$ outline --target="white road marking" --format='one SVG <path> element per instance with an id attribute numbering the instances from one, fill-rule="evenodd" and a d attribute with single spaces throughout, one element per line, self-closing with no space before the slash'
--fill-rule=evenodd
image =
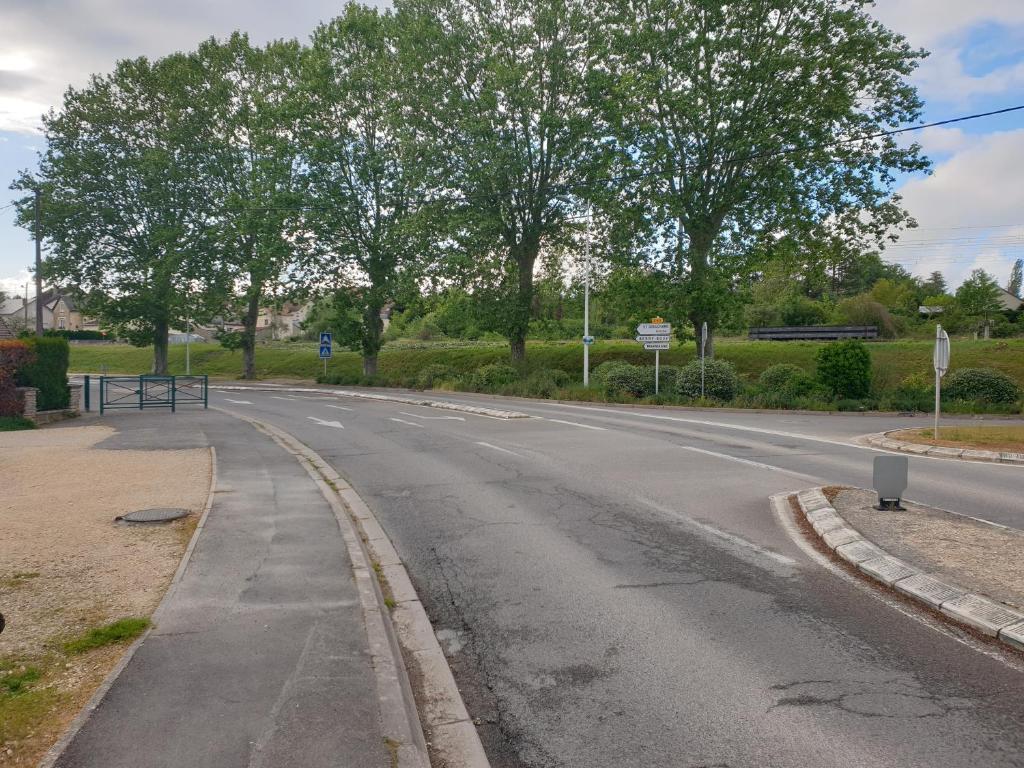
<path id="1" fill-rule="evenodd" d="M 408 421 L 392 417 L 391 416 L 390 421 L 396 422 L 420 428 L 423 428 L 423 425 L 413 422 Z"/>
<path id="2" fill-rule="evenodd" d="M 812 481 L 818 482 L 820 478 L 810 475 L 786 469 L 776 466 L 726 454 L 707 450 L 691 446 L 677 445 L 677 448 L 709 456 L 728 460 L 761 469 L 777 472 Z"/>
<path id="3" fill-rule="evenodd" d="M 347 411 L 353 411 L 354 409 L 347 407 L 337 405 L 329 404 L 326 407 Z"/>
<path id="4" fill-rule="evenodd" d="M 430 420 L 454 420 L 465 421 L 465 417 L 455 416 L 428 416 L 404 412 L 399 412 L 400 414 L 416 418 Z"/>
<path id="5" fill-rule="evenodd" d="M 343 425 L 337 421 L 331 421 L 323 420 L 313 416 L 306 417 L 320 425 L 335 428 L 344 429 Z"/>
<path id="6" fill-rule="evenodd" d="M 270 395 L 271 399 L 275 399 L 289 401 L 294 401 L 298 398 L 292 397 L 271 396 Z"/>
<path id="7" fill-rule="evenodd" d="M 606 431 L 606 428 L 571 421 L 541 417 L 549 421 L 557 423 L 579 427 L 593 430 Z"/>
<path id="8" fill-rule="evenodd" d="M 231 403 L 238 404 L 253 405 L 252 401 L 242 400 L 236 400 L 228 398 L 225 398 L 226 401 Z"/>
<path id="9" fill-rule="evenodd" d="M 666 507 L 648 499 L 640 497 L 638 499 L 641 503 L 708 533 L 715 537 L 755 552 L 787 566 L 795 566 L 798 562 L 791 558 L 758 545 L 742 537 L 727 532 L 709 524 L 702 522 L 680 512 Z"/>
<path id="10" fill-rule="evenodd" d="M 477 441 L 476 444 L 485 447 L 521 458 L 526 458 L 521 455 L 510 450 L 481 441 Z"/>
<path id="11" fill-rule="evenodd" d="M 975 640 L 964 632 L 958 631 L 925 613 L 909 609 L 895 598 L 891 597 L 871 583 L 866 582 L 849 574 L 810 544 L 795 522 L 789 500 L 791 494 L 781 493 L 769 498 L 776 521 L 808 558 L 855 588 L 868 593 L 899 613 L 989 657 L 997 660 L 1018 671 L 1024 671 L 1024 664 L 1009 656 L 995 651 Z"/>

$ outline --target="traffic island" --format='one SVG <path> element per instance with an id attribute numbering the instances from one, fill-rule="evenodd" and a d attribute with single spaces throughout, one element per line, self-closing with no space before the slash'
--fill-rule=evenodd
<path id="1" fill-rule="evenodd" d="M 872 491 L 846 488 L 816 488 L 796 494 L 799 510 L 829 550 L 868 577 L 956 621 L 1016 649 L 1024 652 L 1024 563 L 1019 556 L 1024 549 L 1024 532 L 903 500 L 904 509 L 880 511 L 875 508 L 877 497 Z"/>
<path id="2" fill-rule="evenodd" d="M 940 428 L 938 441 L 933 438 L 931 428 L 894 430 L 865 436 L 862 441 L 873 447 L 914 455 L 1024 466 L 1024 426 L 1008 425 L 1004 426 L 952 426 Z"/>

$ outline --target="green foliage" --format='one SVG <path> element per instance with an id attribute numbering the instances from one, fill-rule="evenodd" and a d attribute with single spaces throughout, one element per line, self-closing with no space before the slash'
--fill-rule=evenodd
<path id="1" fill-rule="evenodd" d="M 93 629 L 81 636 L 64 643 L 63 648 L 64 652 L 70 655 L 79 655 L 94 649 L 134 639 L 151 626 L 149 618 L 125 618 L 103 626 Z"/>
<path id="2" fill-rule="evenodd" d="M 661 365 L 659 369 L 659 394 L 663 395 L 670 394 L 675 394 L 677 390 L 678 378 L 680 367 L 671 365 Z"/>
<path id="3" fill-rule="evenodd" d="M 0 415 L 0 432 L 32 429 L 36 429 L 36 424 L 30 420 L 20 416 L 8 416 Z"/>
<path id="4" fill-rule="evenodd" d="M 110 340 L 110 337 L 105 333 L 100 331 L 86 330 L 71 330 L 49 329 L 44 332 L 44 336 L 51 337 L 59 337 L 69 340 L 89 340 L 93 341 L 102 340 Z"/>
<path id="5" fill-rule="evenodd" d="M 785 400 L 794 400 L 811 392 L 814 387 L 814 379 L 804 369 L 792 364 L 781 363 L 773 365 L 764 370 L 759 379 L 759 383 L 765 391 L 776 395 Z"/>
<path id="6" fill-rule="evenodd" d="M 867 295 L 859 295 L 841 301 L 837 306 L 836 310 L 839 317 L 845 324 L 854 325 L 873 325 L 879 328 L 879 335 L 883 338 L 893 338 L 896 334 L 896 325 L 893 317 L 884 306 Z"/>
<path id="7" fill-rule="evenodd" d="M 492 363 L 481 367 L 472 375 L 471 383 L 475 390 L 487 392 L 496 392 L 512 385 L 518 378 L 518 372 L 514 367 L 506 363 Z"/>
<path id="8" fill-rule="evenodd" d="M 932 410 L 934 405 L 934 378 L 925 374 L 912 374 L 903 378 L 896 387 L 892 394 L 883 401 L 883 407 L 889 410 L 927 412 Z"/>
<path id="9" fill-rule="evenodd" d="M 38 388 L 37 410 L 56 410 L 67 408 L 70 401 L 70 392 L 67 379 L 67 373 L 69 362 L 69 343 L 64 337 L 32 337 L 25 342 L 34 354 L 34 361 L 21 367 L 15 378 L 18 385 Z"/>
<path id="10" fill-rule="evenodd" d="M 590 373 L 590 378 L 592 385 L 600 388 L 604 388 L 608 376 L 618 368 L 631 365 L 628 361 L 619 359 L 614 359 L 602 362 L 595 366 Z"/>
<path id="11" fill-rule="evenodd" d="M 416 377 L 416 387 L 419 389 L 429 389 L 433 387 L 436 382 L 451 380 L 456 378 L 457 374 L 454 369 L 450 366 L 442 364 L 431 364 L 420 370 Z"/>
<path id="12" fill-rule="evenodd" d="M 229 351 L 233 352 L 242 348 L 244 339 L 243 331 L 231 331 L 221 330 L 216 333 L 216 339 L 220 346 Z"/>
<path id="13" fill-rule="evenodd" d="M 786 300 L 779 308 L 783 325 L 788 326 L 811 326 L 822 325 L 827 322 L 829 313 L 827 308 L 821 303 L 802 296 L 794 296 Z"/>
<path id="14" fill-rule="evenodd" d="M 740 383 L 734 366 L 724 359 L 706 359 L 704 377 L 706 398 L 727 402 L 733 399 L 739 393 Z M 677 391 L 680 396 L 690 399 L 699 399 L 701 394 L 701 365 L 699 360 L 695 360 L 680 368 L 677 378 Z"/>
<path id="15" fill-rule="evenodd" d="M 24 693 L 31 684 L 41 679 L 42 673 L 39 668 L 32 666 L 28 666 L 20 671 L 12 671 L 0 672 L 0 692 L 8 696 L 18 695 Z"/>
<path id="16" fill-rule="evenodd" d="M 571 377 L 566 372 L 559 369 L 541 369 L 531 373 L 524 379 L 522 387 L 522 394 L 529 397 L 546 398 L 553 397 L 559 390 L 571 385 Z"/>
<path id="17" fill-rule="evenodd" d="M 956 298 L 960 307 L 967 315 L 987 317 L 1001 310 L 1001 306 L 998 300 L 999 292 L 997 281 L 982 269 L 975 269 L 956 291 Z"/>
<path id="18" fill-rule="evenodd" d="M 821 348 L 816 355 L 817 368 L 816 379 L 839 399 L 859 399 L 867 396 L 871 386 L 871 356 L 865 344 L 856 340 L 848 340 L 829 344 Z"/>
<path id="19" fill-rule="evenodd" d="M 1021 397 L 1021 387 L 1011 378 L 1002 372 L 991 368 L 960 368 L 950 372 L 943 382 L 942 392 L 943 396 L 952 400 L 972 401 L 989 404 L 1013 403 Z"/>
<path id="20" fill-rule="evenodd" d="M 637 398 L 646 397 L 653 394 L 654 386 L 653 368 L 628 364 L 623 364 L 607 369 L 602 376 L 604 391 L 610 398 L 625 395 Z"/>
<path id="21" fill-rule="evenodd" d="M 0 417 L 18 420 L 23 412 L 23 401 L 17 390 L 17 377 L 24 368 L 35 362 L 35 353 L 27 340 L 0 340 Z"/>
<path id="22" fill-rule="evenodd" d="M 1007 287 L 1008 292 L 1019 298 L 1022 298 L 1022 290 L 1024 290 L 1024 259 L 1018 258 L 1015 261 L 1011 269 L 1010 278 Z"/>

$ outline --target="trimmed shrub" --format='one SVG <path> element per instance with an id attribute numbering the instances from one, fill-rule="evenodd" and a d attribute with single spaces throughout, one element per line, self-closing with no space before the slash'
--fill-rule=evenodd
<path id="1" fill-rule="evenodd" d="M 70 391 L 68 386 L 67 375 L 69 360 L 69 346 L 66 339 L 57 337 L 33 337 L 25 341 L 34 353 L 35 361 L 22 366 L 16 375 L 16 381 L 19 386 L 34 387 L 38 389 L 37 407 L 40 411 L 66 409 L 70 402 Z"/>
<path id="2" fill-rule="evenodd" d="M 472 380 L 474 389 L 485 391 L 493 391 L 502 389 L 516 382 L 518 378 L 517 370 L 512 366 L 506 363 L 493 363 L 480 367 L 473 375 Z"/>
<path id="3" fill-rule="evenodd" d="M 732 364 L 722 360 L 713 358 L 705 360 L 705 398 L 728 401 L 733 399 L 739 391 L 740 386 L 738 377 Z M 680 368 L 677 377 L 677 393 L 683 397 L 690 399 L 696 399 L 700 397 L 701 391 L 701 364 L 699 360 L 695 360 Z"/>
<path id="4" fill-rule="evenodd" d="M 15 341 L 0 341 L 0 417 L 20 417 L 24 409 L 22 399 L 17 390 L 16 378 L 21 370 L 35 361 L 34 353 L 26 341 L 17 340 Z"/>
<path id="5" fill-rule="evenodd" d="M 532 372 L 524 381 L 522 388 L 524 396 L 543 398 L 550 398 L 560 389 L 567 386 L 571 383 L 571 378 L 568 373 L 559 369 L 543 369 Z"/>
<path id="6" fill-rule="evenodd" d="M 932 377 L 922 374 L 913 374 L 901 380 L 889 397 L 884 400 L 883 407 L 901 411 L 912 411 L 929 412 L 934 406 L 934 386 Z"/>
<path id="7" fill-rule="evenodd" d="M 653 394 L 654 384 L 653 368 L 639 366 L 623 363 L 607 371 L 604 376 L 604 390 L 607 396 L 612 397 L 625 394 L 640 398 Z"/>
<path id="8" fill-rule="evenodd" d="M 770 366 L 763 371 L 759 379 L 760 385 L 768 392 L 794 397 L 805 395 L 814 387 L 814 379 L 803 369 L 793 364 L 782 363 Z"/>
<path id="9" fill-rule="evenodd" d="M 632 367 L 631 363 L 621 360 L 609 360 L 598 365 L 591 371 L 590 378 L 592 385 L 602 388 L 604 387 L 608 374 L 615 369 L 623 367 Z"/>
<path id="10" fill-rule="evenodd" d="M 942 394 L 952 400 L 970 401 L 995 404 L 1002 403 L 1013 403 L 1021 397 L 1021 389 L 1013 379 L 1001 371 L 990 368 L 962 368 L 950 372 L 943 382 Z"/>
<path id="11" fill-rule="evenodd" d="M 884 338 L 895 338 L 897 331 L 895 319 L 886 307 L 874 300 L 868 295 L 859 295 L 844 300 L 837 305 L 836 311 L 840 319 L 846 323 L 853 325 L 874 325 L 878 327 L 879 335 Z"/>
<path id="12" fill-rule="evenodd" d="M 871 385 L 871 359 L 868 348 L 861 342 L 854 339 L 829 344 L 821 348 L 816 355 L 817 367 L 817 380 L 837 398 L 854 400 L 864 398 L 869 394 Z"/>
<path id="13" fill-rule="evenodd" d="M 436 382 L 455 379 L 457 373 L 448 365 L 434 363 L 426 366 L 419 371 L 415 379 L 416 388 L 421 389 L 429 389 L 433 387 Z"/>
<path id="14" fill-rule="evenodd" d="M 664 395 L 671 395 L 676 393 L 678 382 L 679 367 L 670 365 L 661 365 L 659 369 L 659 394 Z"/>

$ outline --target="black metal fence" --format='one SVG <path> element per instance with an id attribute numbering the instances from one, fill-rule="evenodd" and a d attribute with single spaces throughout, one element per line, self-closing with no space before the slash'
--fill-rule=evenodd
<path id="1" fill-rule="evenodd" d="M 198 405 L 208 408 L 208 376 L 164 376 L 150 375 L 128 376 L 99 376 L 99 410 L 101 415 L 108 410 L 126 409 L 141 410 L 149 408 L 168 408 L 174 413 L 179 406 Z M 91 411 L 91 376 L 86 376 L 84 381 L 85 409 Z"/>

